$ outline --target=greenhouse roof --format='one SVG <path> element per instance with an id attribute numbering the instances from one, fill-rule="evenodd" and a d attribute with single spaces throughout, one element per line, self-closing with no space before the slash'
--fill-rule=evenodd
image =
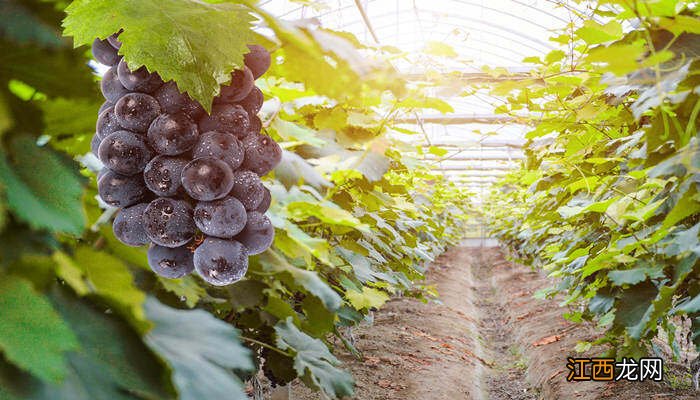
<path id="1" fill-rule="evenodd" d="M 407 75 L 424 76 L 425 71 L 449 72 L 461 71 L 466 80 L 483 80 L 482 66 L 502 67 L 512 72 L 528 72 L 528 67 L 522 60 L 529 56 L 542 56 L 554 48 L 555 44 L 549 40 L 554 30 L 562 27 L 582 14 L 567 2 L 536 0 L 492 0 L 488 1 L 442 0 L 336 0 L 323 3 L 310 1 L 308 5 L 301 5 L 284 0 L 268 0 L 260 2 L 264 8 L 283 18 L 296 19 L 318 19 L 323 27 L 354 33 L 363 43 L 396 47 L 409 54 L 406 59 L 394 63 L 396 68 Z M 435 166 L 456 181 L 475 189 L 483 189 L 524 157 L 520 148 L 524 142 L 524 133 L 527 127 L 501 115 L 494 115 L 494 108 L 501 100 L 483 92 L 477 92 L 473 95 L 463 96 L 446 95 L 440 96 L 453 106 L 455 113 L 430 115 L 426 114 L 406 119 L 407 127 L 424 130 L 427 135 L 415 137 L 420 144 L 444 146 L 449 153 L 443 157 L 444 161 L 435 160 Z M 437 64 L 434 57 L 426 57 L 423 50 L 437 43 L 449 45 L 458 55 L 452 59 Z"/>

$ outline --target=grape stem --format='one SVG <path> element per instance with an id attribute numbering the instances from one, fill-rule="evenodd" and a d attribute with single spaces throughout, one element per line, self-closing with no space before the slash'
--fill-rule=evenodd
<path id="1" fill-rule="evenodd" d="M 249 342 L 254 343 L 271 350 L 277 352 L 290 358 L 294 358 L 294 355 L 290 353 L 284 351 L 275 347 L 265 343 L 248 337 L 242 336 L 240 336 L 241 339 Z"/>

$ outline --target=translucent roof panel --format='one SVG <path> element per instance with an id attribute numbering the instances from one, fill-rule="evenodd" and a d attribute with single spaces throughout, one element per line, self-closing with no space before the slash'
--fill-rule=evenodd
<path id="1" fill-rule="evenodd" d="M 323 27 L 352 33 L 365 43 L 394 46 L 407 53 L 406 59 L 393 62 L 396 68 L 407 74 L 421 74 L 428 70 L 442 72 L 458 71 L 468 75 L 481 73 L 483 66 L 502 67 L 514 72 L 527 72 L 529 67 L 521 61 L 527 56 L 542 56 L 556 47 L 549 39 L 554 31 L 579 18 L 586 18 L 586 9 L 576 10 L 571 2 L 556 0 L 329 0 L 302 5 L 286 0 L 263 0 L 261 6 L 280 17 L 290 19 L 318 19 Z M 449 152 L 443 157 L 426 156 L 433 167 L 468 188 L 477 188 L 480 193 L 506 171 L 517 166 L 523 155 L 521 147 L 525 142 L 524 135 L 528 127 L 493 114 L 494 108 L 503 101 L 481 90 L 470 96 L 441 95 L 440 89 L 436 87 L 430 94 L 441 98 L 452 105 L 456 112 L 445 115 L 417 115 L 422 120 L 420 124 L 408 117 L 404 126 L 415 131 L 423 130 L 425 134 L 411 137 L 417 146 L 442 146 Z M 433 42 L 443 43 L 452 47 L 459 56 L 453 61 L 442 58 L 438 61 L 422 52 Z"/>

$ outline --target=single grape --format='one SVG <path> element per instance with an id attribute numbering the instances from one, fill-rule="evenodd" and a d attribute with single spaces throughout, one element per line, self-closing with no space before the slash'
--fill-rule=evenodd
<path id="1" fill-rule="evenodd" d="M 98 110 L 98 115 L 102 113 L 105 110 L 113 107 L 114 105 L 114 104 L 108 101 L 105 101 L 100 107 L 99 112 Z"/>
<path id="2" fill-rule="evenodd" d="M 92 136 L 91 143 L 91 152 L 96 156 L 98 156 L 98 150 L 102 140 L 99 135 L 96 133 Z"/>
<path id="3" fill-rule="evenodd" d="M 117 76 L 117 69 L 115 65 L 108 70 L 104 74 L 101 81 L 101 91 L 105 99 L 115 104 L 121 97 L 130 92 L 122 85 Z"/>
<path id="4" fill-rule="evenodd" d="M 135 247 L 147 244 L 150 240 L 147 235 L 144 226 L 143 214 L 148 205 L 147 203 L 140 203 L 120 210 L 113 222 L 113 231 L 116 238 L 126 245 Z"/>
<path id="5" fill-rule="evenodd" d="M 248 45 L 250 52 L 244 55 L 244 63 L 251 71 L 255 79 L 260 78 L 269 68 L 271 64 L 271 59 L 270 54 L 263 46 L 257 45 Z"/>
<path id="6" fill-rule="evenodd" d="M 154 193 L 159 196 L 167 197 L 176 195 L 181 186 L 181 178 L 182 170 L 188 162 L 187 159 L 169 156 L 159 155 L 151 160 L 145 167 L 143 176 L 146 186 Z"/>
<path id="7" fill-rule="evenodd" d="M 111 206 L 120 207 L 126 207 L 140 202 L 146 196 L 147 189 L 140 175 L 128 176 L 120 175 L 110 170 L 103 169 L 104 173 L 98 180 L 98 192 L 103 201 Z"/>
<path id="8" fill-rule="evenodd" d="M 254 86 L 248 95 L 237 104 L 241 105 L 251 116 L 255 116 L 260 110 L 263 104 L 264 100 L 264 96 L 262 92 L 259 88 Z"/>
<path id="9" fill-rule="evenodd" d="M 199 138 L 193 149 L 192 154 L 193 158 L 208 157 L 214 157 L 220 159 L 225 162 L 230 166 L 233 172 L 242 164 L 244 155 L 244 150 L 239 140 L 231 134 L 213 131 L 202 134 Z"/>
<path id="10" fill-rule="evenodd" d="M 241 279 L 247 271 L 248 267 L 248 255 L 244 246 L 236 241 L 227 240 L 215 238 L 206 238 L 200 246 L 198 246 L 194 253 L 194 263 L 197 273 L 207 282 L 216 286 L 223 286 L 231 284 Z"/>
<path id="11" fill-rule="evenodd" d="M 166 278 L 173 279 L 180 278 L 189 274 L 194 270 L 193 255 L 192 251 L 186 246 L 172 248 L 151 244 L 148 250 L 147 255 L 149 265 L 154 272 L 159 275 Z"/>
<path id="12" fill-rule="evenodd" d="M 118 40 L 118 36 L 124 31 L 121 28 L 118 32 L 111 35 L 106 39 L 114 48 L 119 49 L 121 48 L 122 42 Z"/>
<path id="13" fill-rule="evenodd" d="M 141 93 L 129 93 L 121 98 L 116 104 L 114 108 L 114 114 L 119 124 L 126 129 L 136 132 L 145 132 L 156 117 L 160 116 L 160 106 L 156 99 L 149 95 Z"/>
<path id="14" fill-rule="evenodd" d="M 229 103 L 235 103 L 244 99 L 250 92 L 254 86 L 254 78 L 249 68 L 245 67 L 243 69 L 234 71 L 231 75 L 232 79 L 230 84 L 221 87 L 221 94 L 215 98 L 214 103 L 216 104 Z"/>
<path id="15" fill-rule="evenodd" d="M 195 233 L 195 225 L 193 219 L 193 212 L 192 208 L 186 201 L 163 197 L 152 200 L 144 212 L 145 229 L 148 236 L 153 243 L 163 246 L 172 248 L 183 246 L 193 238 Z"/>
<path id="16" fill-rule="evenodd" d="M 274 169 L 280 163 L 282 156 L 282 149 L 273 139 L 268 136 L 257 134 L 259 135 L 250 135 L 243 139 L 243 145 L 245 149 L 245 156 L 242 168 L 252 171 L 261 176 L 265 175 Z"/>
<path id="17" fill-rule="evenodd" d="M 263 199 L 260 204 L 260 205 L 254 210 L 264 214 L 269 208 L 271 204 L 271 194 L 269 190 L 265 186 L 264 188 L 264 195 Z"/>
<path id="18" fill-rule="evenodd" d="M 96 61 L 104 65 L 112 66 L 118 63 L 121 57 L 118 54 L 118 50 L 112 46 L 107 40 L 101 40 L 97 38 L 93 41 L 92 48 L 92 54 Z"/>
<path id="19" fill-rule="evenodd" d="M 200 201 L 209 201 L 225 197 L 231 190 L 234 183 L 233 174 L 229 166 L 225 162 L 213 157 L 201 157 L 193 160 L 185 166 L 182 172 L 182 185 L 188 194 L 193 198 Z"/>
<path id="20" fill-rule="evenodd" d="M 182 112 L 186 113 L 194 120 L 198 120 L 205 114 L 205 110 L 203 108 L 198 102 L 193 100 L 185 93 L 181 93 L 174 81 L 169 81 L 156 90 L 153 95 L 159 102 L 163 111 L 169 114 L 176 114 Z"/>
<path id="21" fill-rule="evenodd" d="M 250 115 L 250 121 L 249 125 L 248 136 L 252 134 L 260 134 L 262 130 L 262 122 L 260 118 L 256 115 L 252 115 L 251 117 Z"/>
<path id="22" fill-rule="evenodd" d="M 250 123 L 248 113 L 240 105 L 226 104 L 214 104 L 211 115 L 205 115 L 199 122 L 199 128 L 201 132 L 215 131 L 233 134 L 235 136 L 240 139 L 247 135 Z"/>
<path id="23" fill-rule="evenodd" d="M 196 206 L 194 212 L 194 220 L 196 225 L 205 235 L 223 238 L 232 238 L 242 230 L 245 226 L 247 217 L 245 207 L 235 198 L 230 196 L 222 199 L 209 202 L 199 202 Z"/>
<path id="24" fill-rule="evenodd" d="M 148 147 L 143 137 L 132 132 L 121 130 L 113 133 L 104 138 L 98 149 L 98 154 L 100 159 L 107 168 L 123 175 L 133 175 L 141 172 L 152 157 L 152 152 Z"/>
<path id="25" fill-rule="evenodd" d="M 258 175 L 250 171 L 240 170 L 233 173 L 233 186 L 230 194 L 237 198 L 244 206 L 246 210 L 255 210 L 261 203 L 263 201 L 265 189 Z"/>
<path id="26" fill-rule="evenodd" d="M 247 221 L 244 229 L 234 238 L 239 242 L 245 246 L 249 255 L 255 255 L 261 253 L 271 246 L 274 239 L 274 228 L 268 217 L 261 213 L 256 211 L 252 211 L 247 214 Z"/>
<path id="27" fill-rule="evenodd" d="M 123 59 L 118 63 L 117 72 L 119 80 L 125 88 L 132 91 L 148 93 L 154 92 L 157 89 L 164 83 L 157 73 L 149 73 L 145 66 L 140 67 L 134 71 L 130 70 L 125 60 Z"/>
<path id="28" fill-rule="evenodd" d="M 108 108 L 99 114 L 96 125 L 96 133 L 103 139 L 110 134 L 124 129 L 120 124 L 115 114 L 114 108 Z"/>
<path id="29" fill-rule="evenodd" d="M 185 114 L 177 113 L 179 114 L 162 114 L 153 121 L 148 129 L 148 140 L 150 144 L 158 153 L 166 155 L 177 155 L 185 152 L 191 149 L 196 142 L 199 134 L 196 124 Z"/>

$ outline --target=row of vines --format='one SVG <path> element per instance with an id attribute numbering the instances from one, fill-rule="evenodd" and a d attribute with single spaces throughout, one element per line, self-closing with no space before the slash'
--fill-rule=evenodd
<path id="1" fill-rule="evenodd" d="M 602 0 L 593 3 L 576 1 L 584 13 L 572 13 L 572 22 L 551 40 L 561 46 L 542 58 L 525 59 L 535 67 L 528 76 L 510 77 L 489 89 L 507 101 L 497 109 L 533 126 L 527 134 L 525 167 L 504 179 L 493 192 L 487 214 L 491 218 L 494 234 L 513 250 L 515 258 L 542 269 L 558 282 L 550 289 L 538 293 L 542 296 L 565 295 L 561 304 L 570 307 L 567 319 L 592 322 L 606 332 L 596 343 L 581 342 L 577 348 L 584 351 L 594 344 L 607 344 L 611 355 L 640 357 L 657 351 L 653 338 L 665 338 L 676 357 L 680 352 L 679 344 L 691 339 L 700 348 L 700 149 L 698 123 L 700 112 L 700 24 L 698 2 L 675 0 L 638 1 Z M 684 319 L 691 328 L 690 335 L 682 328 Z"/>
<path id="2" fill-rule="evenodd" d="M 416 285 L 429 261 L 460 237 L 467 195 L 402 150 L 416 150 L 396 137 L 414 133 L 394 126 L 393 119 L 426 108 L 451 111 L 447 103 L 421 95 L 421 88 L 405 82 L 385 60 L 404 56 L 394 48 L 367 48 L 351 36 L 314 25 L 280 20 L 249 2 L 171 0 L 11 1 L 0 2 L 0 351 L 0 399 L 245 399 L 244 381 L 252 379 L 260 369 L 276 384 L 301 378 L 305 384 L 334 398 L 353 394 L 353 380 L 332 353 L 334 339 L 359 356 L 344 333 L 396 293 L 423 298 L 434 294 L 433 288 Z M 142 65 L 171 80 L 208 108 L 219 87 L 242 62 L 247 43 L 260 43 L 272 52 L 273 66 L 259 82 L 267 100 L 261 114 L 265 131 L 285 149 L 282 163 L 264 182 L 273 195 L 269 215 L 277 231 L 272 249 L 252 258 L 246 278 L 226 288 L 215 288 L 192 276 L 174 280 L 157 277 L 148 267 L 145 248 L 125 247 L 114 238 L 109 221 L 115 211 L 98 204 L 95 179 L 100 163 L 89 153 L 99 99 L 99 67 L 90 60 L 89 43 L 123 29 L 121 53 L 132 68 Z"/>

